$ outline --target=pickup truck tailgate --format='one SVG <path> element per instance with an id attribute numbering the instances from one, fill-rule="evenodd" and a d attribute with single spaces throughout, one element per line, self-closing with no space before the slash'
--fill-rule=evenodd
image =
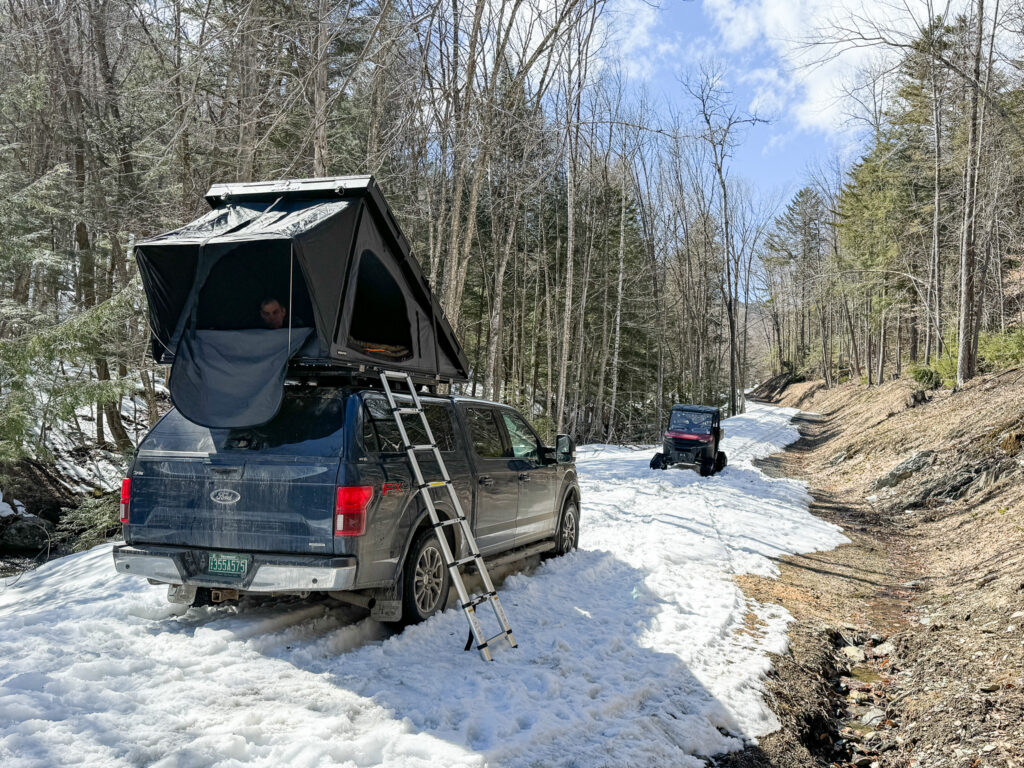
<path id="1" fill-rule="evenodd" d="M 301 462 L 261 460 L 234 462 L 195 458 L 164 458 L 139 455 L 132 480 L 131 530 L 133 540 L 157 544 L 181 545 L 207 548 L 296 553 L 330 552 L 332 548 L 335 487 L 338 464 L 336 459 L 322 460 L 306 459 Z"/>

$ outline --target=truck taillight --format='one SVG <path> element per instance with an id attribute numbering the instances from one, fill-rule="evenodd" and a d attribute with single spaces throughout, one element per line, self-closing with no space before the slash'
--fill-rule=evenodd
<path id="1" fill-rule="evenodd" d="M 123 478 L 121 484 L 120 507 L 120 522 L 126 525 L 129 521 L 129 515 L 131 491 L 131 478 Z"/>
<path id="2" fill-rule="evenodd" d="M 373 495 L 373 488 L 369 486 L 339 486 L 337 490 L 335 514 L 335 536 L 357 536 L 365 533 L 366 510 Z"/>

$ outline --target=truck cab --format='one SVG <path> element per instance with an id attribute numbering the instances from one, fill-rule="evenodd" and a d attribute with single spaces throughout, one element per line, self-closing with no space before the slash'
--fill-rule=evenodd
<path id="1" fill-rule="evenodd" d="M 122 521 L 125 543 L 114 548 L 116 570 L 168 585 L 169 600 L 189 604 L 226 602 L 248 594 L 325 594 L 369 608 L 374 616 L 387 621 L 418 621 L 443 608 L 447 598 L 448 569 L 439 566 L 437 541 L 383 391 L 368 388 L 288 385 L 278 415 L 262 426 L 218 430 L 197 425 L 172 409 L 141 442 L 122 487 Z M 558 450 L 545 445 L 524 417 L 509 406 L 465 397 L 421 396 L 424 411 L 481 553 L 490 559 L 515 560 L 542 553 L 562 554 L 577 546 L 579 526 L 579 494 L 572 441 L 560 435 Z M 432 497 L 441 517 L 454 516 L 447 493 L 441 489 Z M 456 556 L 468 554 L 453 525 L 443 529 Z M 425 479 L 439 477 L 439 468 L 432 458 L 419 459 Z M 421 424 L 406 423 L 412 443 L 426 442 Z M 410 395 L 398 395 L 399 403 L 411 404 Z"/>

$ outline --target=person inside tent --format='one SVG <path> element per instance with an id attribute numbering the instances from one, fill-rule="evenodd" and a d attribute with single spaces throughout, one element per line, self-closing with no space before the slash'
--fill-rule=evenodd
<path id="1" fill-rule="evenodd" d="M 278 299 L 271 297 L 263 300 L 260 305 L 260 314 L 267 329 L 279 329 L 285 327 L 288 310 Z"/>

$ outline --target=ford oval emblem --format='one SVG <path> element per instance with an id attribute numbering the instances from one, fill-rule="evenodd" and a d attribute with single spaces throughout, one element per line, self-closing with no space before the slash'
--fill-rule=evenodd
<path id="1" fill-rule="evenodd" d="M 240 500 L 240 493 L 230 489 L 217 489 L 211 493 L 210 498 L 215 502 L 221 504 L 232 504 Z"/>

